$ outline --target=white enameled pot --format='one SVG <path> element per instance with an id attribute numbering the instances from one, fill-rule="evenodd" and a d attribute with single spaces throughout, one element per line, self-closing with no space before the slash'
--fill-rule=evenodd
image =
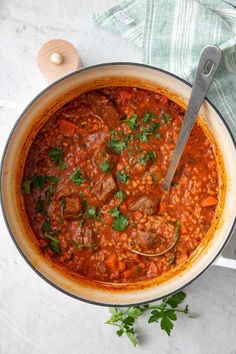
<path id="1" fill-rule="evenodd" d="M 75 72 L 55 82 L 39 94 L 28 106 L 21 115 L 14 127 L 8 140 L 2 160 L 1 179 L 1 192 L 3 213 L 11 236 L 18 249 L 27 262 L 41 277 L 60 290 L 76 298 L 96 304 L 122 306 L 148 302 L 156 300 L 175 292 L 184 287 L 195 279 L 213 263 L 236 268 L 236 261 L 223 259 L 220 255 L 230 237 L 234 227 L 236 215 L 236 144 L 224 119 L 216 109 L 209 101 L 205 100 L 201 110 L 200 115 L 214 138 L 221 153 L 225 174 L 224 195 L 221 213 L 216 226 L 210 230 L 207 242 L 198 249 L 190 260 L 175 271 L 171 275 L 138 284 L 125 284 L 115 285 L 92 283 L 60 269 L 43 256 L 36 244 L 34 235 L 27 221 L 21 189 L 21 184 L 25 161 L 28 150 L 36 134 L 50 115 L 66 103 L 83 92 L 93 89 L 108 86 L 135 86 L 166 94 L 179 103 L 186 105 L 190 96 L 191 87 L 181 79 L 169 73 L 156 68 L 144 65 L 131 63 L 110 63 L 85 68 Z"/>

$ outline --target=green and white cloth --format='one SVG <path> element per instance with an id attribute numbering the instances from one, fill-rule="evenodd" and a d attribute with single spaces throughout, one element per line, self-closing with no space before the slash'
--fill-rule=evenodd
<path id="1" fill-rule="evenodd" d="M 223 1 L 219 0 L 127 0 L 99 15 L 94 15 L 94 21 L 103 27 L 125 38 L 142 49 L 144 63 L 159 67 L 175 74 L 192 83 L 201 50 L 206 45 L 213 44 L 219 46 L 223 52 L 223 58 L 222 63 L 207 96 L 215 105 L 226 119 L 235 137 L 236 137 L 236 0 Z"/>

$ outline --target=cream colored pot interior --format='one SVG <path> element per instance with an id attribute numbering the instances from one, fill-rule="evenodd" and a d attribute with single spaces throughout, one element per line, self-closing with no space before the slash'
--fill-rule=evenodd
<path id="1" fill-rule="evenodd" d="M 61 289 L 72 295 L 85 300 L 103 304 L 125 305 L 150 301 L 162 297 L 179 289 L 193 280 L 211 264 L 224 245 L 231 231 L 235 219 L 236 209 L 236 163 L 236 153 L 234 144 L 228 131 L 218 114 L 209 103 L 205 102 L 201 110 L 201 115 L 215 138 L 222 154 L 226 173 L 226 188 L 225 203 L 220 222 L 206 250 L 198 254 L 190 266 L 185 268 L 181 273 L 159 284 L 147 288 L 131 289 L 128 292 L 124 285 L 119 291 L 112 291 L 105 288 L 93 287 L 86 283 L 81 282 L 66 274 L 59 271 L 44 259 L 36 245 L 30 228 L 26 225 L 20 187 L 20 180 L 27 152 L 34 136 L 50 114 L 61 106 L 80 93 L 92 88 L 110 85 L 136 85 L 147 88 L 157 85 L 179 96 L 186 103 L 190 95 L 190 87 L 178 79 L 165 73 L 149 67 L 129 64 L 110 65 L 92 67 L 75 73 L 57 82 L 44 91 L 31 103 L 22 116 L 9 140 L 3 161 L 2 178 L 2 198 L 4 211 L 10 231 L 18 247 L 28 261 L 43 277 Z M 29 134 L 33 130 L 35 134 Z"/>

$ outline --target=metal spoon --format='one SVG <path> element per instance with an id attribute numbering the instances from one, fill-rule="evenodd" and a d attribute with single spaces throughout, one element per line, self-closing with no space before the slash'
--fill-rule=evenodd
<path id="1" fill-rule="evenodd" d="M 209 45 L 202 50 L 197 70 L 196 76 L 194 81 L 190 98 L 183 122 L 173 154 L 165 177 L 163 185 L 163 189 L 168 192 L 173 178 L 180 159 L 191 132 L 201 106 L 208 90 L 212 82 L 220 63 L 222 58 L 222 54 L 221 50 L 217 47 L 213 45 Z"/>
<path id="2" fill-rule="evenodd" d="M 220 63 L 222 58 L 222 54 L 221 50 L 217 47 L 212 45 L 208 45 L 202 50 L 197 70 L 196 76 L 194 81 L 190 98 L 183 122 L 175 148 L 164 180 L 163 187 L 165 191 L 169 190 L 170 186 L 183 151 L 187 142 L 201 106 L 208 90 L 212 82 Z M 173 239 L 167 247 L 166 249 L 159 252 L 154 253 L 150 253 L 142 252 L 133 248 L 131 251 L 140 255 L 152 257 L 162 255 L 168 251 L 173 248 L 178 240 L 178 238 L 174 233 Z"/>

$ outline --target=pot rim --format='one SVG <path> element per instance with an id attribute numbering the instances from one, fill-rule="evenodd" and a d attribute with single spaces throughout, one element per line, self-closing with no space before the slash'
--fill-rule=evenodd
<path id="1" fill-rule="evenodd" d="M 236 223 L 236 214 L 235 216 L 229 233 L 221 247 L 214 257 L 206 267 L 194 277 L 184 285 L 178 288 L 166 295 L 146 301 L 131 303 L 127 305 L 122 305 L 110 304 L 88 300 L 72 294 L 56 285 L 42 274 L 28 259 L 17 243 L 13 234 L 11 231 L 5 212 L 4 207 L 2 190 L 3 170 L 6 152 L 12 136 L 20 121 L 28 110 L 46 91 L 50 89 L 58 83 L 68 78 L 81 72 L 106 66 L 132 66 L 141 67 L 154 70 L 158 72 L 161 72 L 174 78 L 180 81 L 189 87 L 192 87 L 192 85 L 180 77 L 170 72 L 157 67 L 141 63 L 129 62 L 107 62 L 84 67 L 68 74 L 62 77 L 50 84 L 44 89 L 39 92 L 30 102 L 17 119 L 9 135 L 2 154 L 0 169 L 0 178 L 1 190 L 0 202 L 4 220 L 11 238 L 18 251 L 26 262 L 34 271 L 38 275 L 50 285 L 61 292 L 75 299 L 94 305 L 110 307 L 127 307 L 136 306 L 148 303 L 153 303 L 178 292 L 191 284 L 201 276 L 214 262 L 218 256 L 219 256 L 231 237 Z M 236 141 L 230 129 L 228 124 L 222 115 L 212 102 L 205 96 L 205 101 L 209 104 L 218 115 L 228 132 L 236 151 Z"/>

